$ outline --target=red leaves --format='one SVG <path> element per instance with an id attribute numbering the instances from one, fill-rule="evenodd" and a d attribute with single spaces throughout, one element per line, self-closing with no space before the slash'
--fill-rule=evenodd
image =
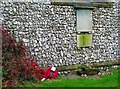
<path id="1" fill-rule="evenodd" d="M 21 64 L 23 63 L 22 60 L 18 60 L 18 63 Z"/>
<path id="2" fill-rule="evenodd" d="M 28 78 L 29 80 L 29 77 L 34 76 L 33 72 L 34 73 L 36 69 L 35 69 L 38 65 L 35 60 L 35 59 L 28 57 L 28 55 L 26 51 L 26 47 L 25 47 L 23 42 L 20 42 L 19 44 L 15 42 L 13 38 L 9 33 L 7 30 L 0 30 L 0 34 L 2 34 L 2 49 L 3 49 L 2 51 L 3 55 L 2 53 L 3 59 L 3 70 L 10 70 L 3 74 L 4 77 L 3 80 L 4 83 L 3 83 L 6 87 L 15 86 L 16 86 L 16 84 L 12 84 L 11 82 L 11 84 L 7 81 L 15 82 L 13 81 L 17 81 L 17 82 L 21 80 L 22 79 Z"/>
<path id="3" fill-rule="evenodd" d="M 56 78 L 58 74 L 58 71 L 56 70 L 53 75 L 50 74 L 51 70 L 51 68 L 49 68 L 45 71 L 39 67 L 39 66 L 36 61 L 34 57 L 30 58 L 26 50 L 26 48 L 24 44 L 24 42 L 22 42 L 16 43 L 13 38 L 9 33 L 7 30 L 0 30 L 0 34 L 2 34 L 2 53 L 3 61 L 2 59 L 3 65 L 3 70 L 7 71 L 6 72 L 3 75 L 4 79 L 3 77 L 4 86 L 7 87 L 13 86 L 13 87 L 17 85 L 17 83 L 24 79 L 29 79 L 38 77 L 36 78 L 39 80 L 41 80 L 43 77 L 48 78 Z M 6 70 L 10 70 L 8 71 Z M 34 76 L 35 75 L 37 76 Z"/>
<path id="4" fill-rule="evenodd" d="M 17 58 L 14 54 L 12 57 L 12 61 L 17 61 Z"/>
<path id="5" fill-rule="evenodd" d="M 0 30 L 0 33 L 5 34 L 3 35 L 9 36 L 9 34 L 7 30 Z"/>
<path id="6" fill-rule="evenodd" d="M 25 66 L 25 69 L 26 71 L 30 71 L 30 68 L 27 66 Z"/>
<path id="7" fill-rule="evenodd" d="M 0 30 L 0 34 L 2 34 L 2 30 Z"/>

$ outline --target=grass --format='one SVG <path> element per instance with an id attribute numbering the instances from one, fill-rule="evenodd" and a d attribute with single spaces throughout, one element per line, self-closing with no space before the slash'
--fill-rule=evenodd
<path id="1" fill-rule="evenodd" d="M 114 75 L 107 75 L 101 76 L 97 79 L 96 79 L 92 77 L 85 78 L 81 78 L 81 77 L 77 79 L 69 79 L 65 77 L 60 77 L 59 75 L 58 79 L 47 80 L 42 82 L 40 81 L 35 82 L 35 83 L 27 81 L 22 84 L 25 84 L 20 86 L 25 87 L 118 87 L 118 81 L 119 83 L 118 76 L 118 70 L 112 70 L 113 74 Z"/>

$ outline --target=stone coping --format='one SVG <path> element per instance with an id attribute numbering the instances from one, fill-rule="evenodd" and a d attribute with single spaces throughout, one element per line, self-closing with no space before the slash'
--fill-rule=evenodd
<path id="1" fill-rule="evenodd" d="M 120 65 L 120 62 L 117 60 L 113 60 L 115 61 L 108 61 L 99 63 L 95 63 L 91 64 L 93 63 L 89 64 L 82 64 L 84 65 L 78 64 L 73 65 L 61 66 L 57 67 L 57 69 L 59 72 L 64 71 L 71 70 L 75 70 L 80 69 L 84 67 L 85 68 L 89 68 L 100 67 L 111 66 L 116 65 Z M 42 68 L 45 69 L 47 68 Z"/>

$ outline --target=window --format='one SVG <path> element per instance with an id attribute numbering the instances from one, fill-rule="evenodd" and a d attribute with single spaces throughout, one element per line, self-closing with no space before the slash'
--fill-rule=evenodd
<path id="1" fill-rule="evenodd" d="M 77 46 L 78 48 L 83 47 L 91 47 L 92 45 L 92 34 L 88 33 L 82 33 L 78 35 L 77 36 Z"/>
<path id="2" fill-rule="evenodd" d="M 91 35 L 92 29 L 92 10 L 86 9 L 77 9 L 77 46 L 78 48 L 83 47 L 91 47 L 92 45 L 92 33 Z"/>
<path id="3" fill-rule="evenodd" d="M 92 31 L 92 10 L 80 9 L 78 9 L 77 12 L 77 32 L 80 32 L 78 33 L 83 32 L 87 32 Z"/>

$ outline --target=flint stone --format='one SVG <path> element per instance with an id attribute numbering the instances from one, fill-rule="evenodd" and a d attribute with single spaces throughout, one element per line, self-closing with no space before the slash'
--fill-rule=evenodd
<path id="1" fill-rule="evenodd" d="M 22 39 L 23 41 L 28 43 L 29 41 L 29 39 L 22 38 L 24 39 Z"/>

